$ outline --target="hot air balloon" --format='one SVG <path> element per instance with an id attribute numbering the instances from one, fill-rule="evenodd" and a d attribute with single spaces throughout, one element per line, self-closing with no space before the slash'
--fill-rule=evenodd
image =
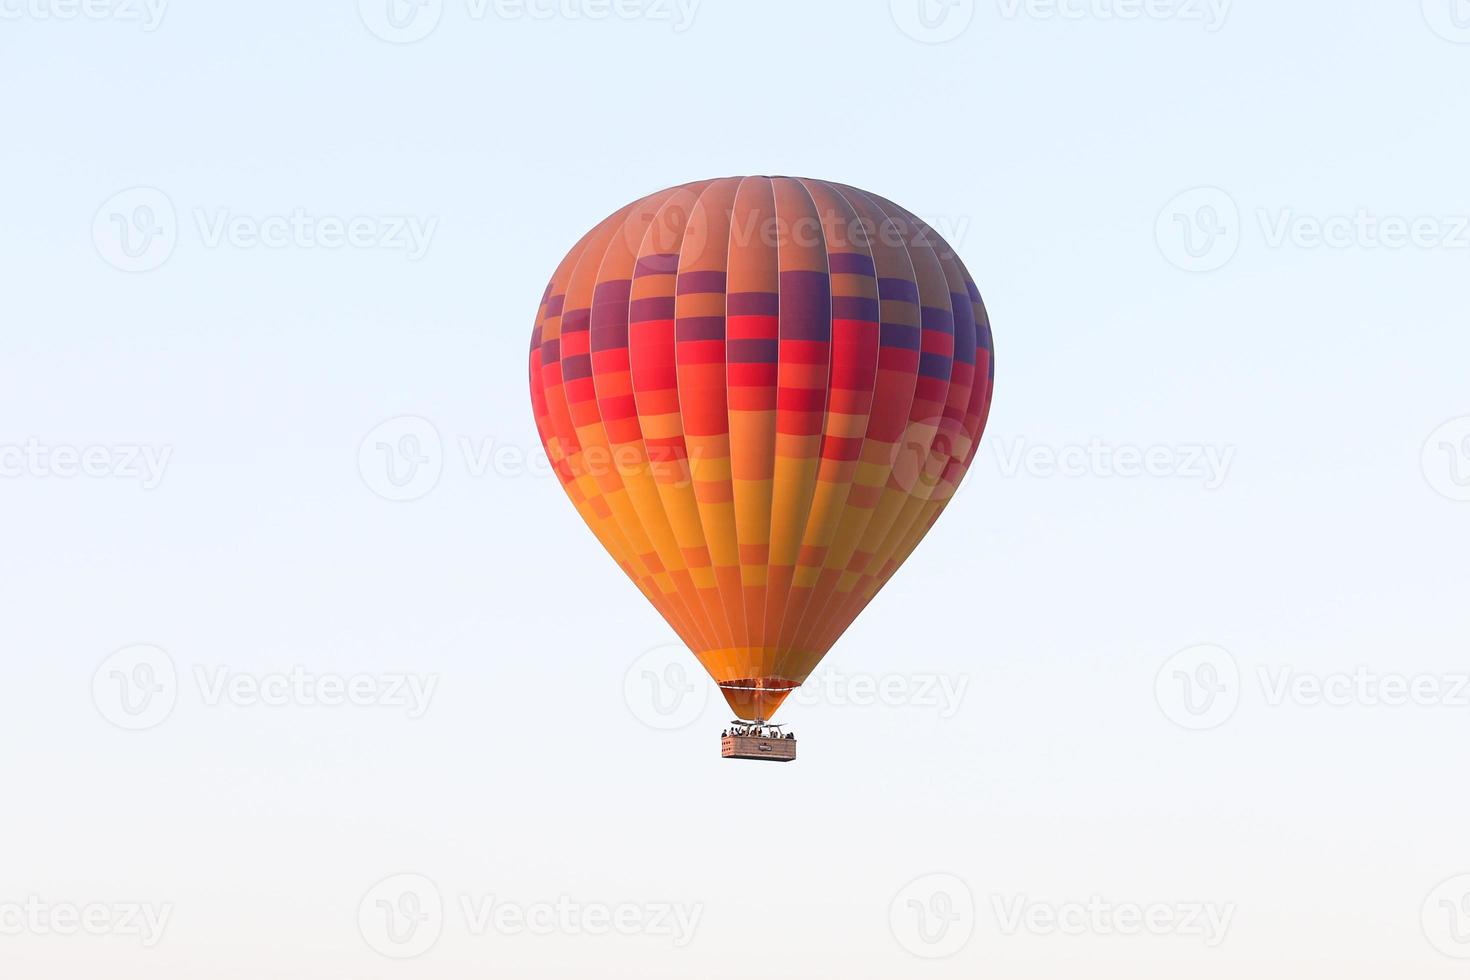
<path id="1" fill-rule="evenodd" d="M 530 344 L 530 391 L 538 433 L 561 485 L 593 534 L 718 684 L 736 717 L 721 754 L 754 758 L 793 758 L 795 744 L 770 719 L 917 546 L 946 506 L 976 454 L 992 398 L 992 335 L 979 291 L 954 251 L 924 221 L 887 199 L 843 184 L 795 177 L 747 176 L 693 182 L 657 192 L 621 208 L 589 231 L 560 262 L 542 297 Z"/>

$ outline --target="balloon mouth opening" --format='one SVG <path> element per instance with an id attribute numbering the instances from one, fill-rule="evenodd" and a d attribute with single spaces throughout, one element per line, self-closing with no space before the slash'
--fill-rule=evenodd
<path id="1" fill-rule="evenodd" d="M 769 720 L 791 691 L 799 687 L 799 682 L 777 677 L 735 679 L 721 682 L 719 686 L 727 702 L 737 718 L 746 721 L 761 723 Z"/>

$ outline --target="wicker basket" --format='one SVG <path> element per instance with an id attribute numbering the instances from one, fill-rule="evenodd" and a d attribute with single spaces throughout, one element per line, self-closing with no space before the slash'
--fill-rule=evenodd
<path id="1" fill-rule="evenodd" d="M 792 738 L 771 738 L 747 736 L 727 735 L 722 738 L 721 755 L 726 758 L 778 761 L 793 761 L 796 756 L 796 740 Z"/>

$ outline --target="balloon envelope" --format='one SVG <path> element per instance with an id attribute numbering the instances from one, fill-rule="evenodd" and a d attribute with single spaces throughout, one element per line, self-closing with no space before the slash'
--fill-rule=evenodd
<path id="1" fill-rule="evenodd" d="M 715 679 L 738 718 L 764 721 L 805 678 L 933 525 L 975 456 L 990 404 L 994 367 L 989 323 L 978 290 L 955 253 L 928 225 L 892 202 L 849 186 L 804 178 L 753 176 L 700 181 L 660 191 L 620 209 L 588 232 L 560 263 L 542 298 L 530 347 L 530 389 L 538 431 L 560 482 L 592 532 Z"/>

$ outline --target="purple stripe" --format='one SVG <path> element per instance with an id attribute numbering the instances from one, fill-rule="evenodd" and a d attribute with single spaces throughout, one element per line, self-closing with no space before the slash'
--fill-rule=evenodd
<path id="1" fill-rule="evenodd" d="M 948 380 L 951 376 L 953 359 L 945 355 L 934 353 L 921 353 L 918 372 L 921 375 L 938 379 Z"/>
<path id="2" fill-rule="evenodd" d="M 782 340 L 830 341 L 831 315 L 830 276 L 825 272 L 799 270 L 782 272 L 779 278 L 780 336 Z"/>
<path id="3" fill-rule="evenodd" d="M 621 327 L 625 329 L 629 321 L 628 316 L 628 305 L 621 303 L 610 302 L 599 304 L 595 304 L 591 312 L 590 327 L 593 336 L 610 327 Z"/>
<path id="4" fill-rule="evenodd" d="M 563 317 L 562 330 L 563 334 L 587 330 L 590 322 L 590 308 L 580 308 L 567 312 Z"/>
<path id="5" fill-rule="evenodd" d="M 727 340 L 727 363 L 774 363 L 778 361 L 779 342 L 775 340 L 743 339 Z"/>
<path id="6" fill-rule="evenodd" d="M 780 312 L 780 304 L 778 294 L 773 292 L 740 292 L 727 294 L 727 315 L 777 316 Z"/>
<path id="7" fill-rule="evenodd" d="M 916 304 L 920 301 L 917 285 L 911 280 L 893 277 L 878 277 L 880 300 L 898 300 Z"/>
<path id="8" fill-rule="evenodd" d="M 564 308 L 565 300 L 565 294 L 559 294 L 551 297 L 547 302 L 545 316 L 560 316 Z"/>
<path id="9" fill-rule="evenodd" d="M 628 328 L 626 322 L 616 321 L 612 322 L 601 322 L 591 330 L 590 347 L 593 352 L 598 352 L 624 348 L 628 347 Z"/>
<path id="10" fill-rule="evenodd" d="M 596 285 L 593 296 L 593 305 L 595 306 L 610 302 L 627 303 L 631 292 L 631 280 L 627 279 L 602 281 Z"/>
<path id="11" fill-rule="evenodd" d="M 690 271 L 679 274 L 676 283 L 676 294 L 697 293 L 726 292 L 726 274 L 722 271 L 707 271 Z"/>
<path id="12" fill-rule="evenodd" d="M 954 352 L 955 359 L 966 364 L 974 364 L 976 356 L 976 329 L 972 306 L 967 297 L 957 293 L 951 293 L 955 327 Z"/>
<path id="13" fill-rule="evenodd" d="M 879 302 L 869 297 L 853 296 L 833 296 L 831 300 L 832 304 L 832 319 L 842 319 L 861 320 L 875 322 L 879 321 Z"/>
<path id="14" fill-rule="evenodd" d="M 967 278 L 966 285 L 969 297 L 972 302 L 981 302 L 981 295 L 975 283 Z"/>
<path id="15" fill-rule="evenodd" d="M 675 314 L 675 298 L 671 296 L 659 296 L 634 300 L 630 303 L 629 312 L 630 322 L 641 322 L 653 320 L 666 320 L 673 319 Z"/>
<path id="16" fill-rule="evenodd" d="M 562 376 L 564 381 L 576 380 L 592 376 L 591 358 L 589 354 L 571 356 L 562 362 Z"/>
<path id="17" fill-rule="evenodd" d="M 542 324 L 538 323 L 533 330 L 530 347 L 533 352 L 542 342 L 543 329 Z"/>
<path id="18" fill-rule="evenodd" d="M 948 335 L 952 335 L 955 329 L 954 316 L 950 310 L 925 306 L 921 310 L 921 322 L 924 329 L 936 331 Z"/>
<path id="19" fill-rule="evenodd" d="M 725 319 L 721 316 L 701 316 L 699 317 L 680 317 L 676 322 L 676 342 L 711 340 L 722 340 L 725 336 Z"/>
<path id="20" fill-rule="evenodd" d="M 560 358 L 560 339 L 554 339 L 544 342 L 542 350 L 542 360 L 543 366 L 558 362 Z"/>
<path id="21" fill-rule="evenodd" d="M 851 274 L 875 276 L 876 272 L 872 258 L 866 254 L 851 252 L 830 252 L 828 256 L 829 272 L 833 274 Z"/>
<path id="22" fill-rule="evenodd" d="M 921 328 L 912 325 L 891 323 L 886 322 L 881 324 L 880 333 L 880 345 L 884 347 L 918 351 L 921 347 Z"/>

